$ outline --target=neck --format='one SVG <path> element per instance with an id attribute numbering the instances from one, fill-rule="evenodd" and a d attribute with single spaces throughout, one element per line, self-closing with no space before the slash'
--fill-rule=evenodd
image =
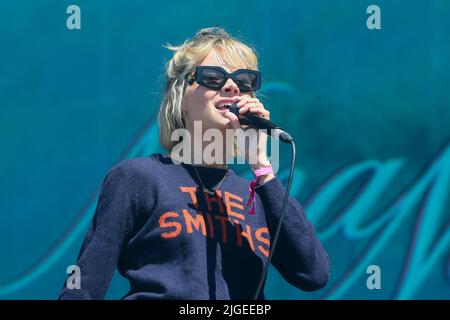
<path id="1" fill-rule="evenodd" d="M 203 139 L 195 139 L 196 137 L 193 133 L 189 131 L 191 143 L 187 143 L 187 141 L 182 142 L 182 145 L 178 146 L 183 150 L 182 156 L 178 155 L 180 154 L 180 148 L 175 151 L 175 147 L 170 154 L 171 158 L 176 160 L 187 164 L 208 167 L 222 169 L 228 169 L 226 152 L 226 148 L 225 141 L 222 141 L 222 148 L 214 148 L 214 143 L 220 146 L 216 141 L 203 141 Z M 214 156 L 210 156 L 212 152 Z M 212 147 L 215 150 L 212 151 Z M 206 148 L 209 146 L 209 149 Z M 204 152 L 206 149 L 206 153 Z"/>

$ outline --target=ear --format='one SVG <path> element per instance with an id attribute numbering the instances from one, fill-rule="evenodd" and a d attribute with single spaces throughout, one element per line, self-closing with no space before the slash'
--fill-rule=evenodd
<path id="1" fill-rule="evenodd" d="M 195 80 L 195 76 L 192 74 L 190 74 L 186 76 L 186 81 L 189 86 L 191 86 L 194 82 Z"/>

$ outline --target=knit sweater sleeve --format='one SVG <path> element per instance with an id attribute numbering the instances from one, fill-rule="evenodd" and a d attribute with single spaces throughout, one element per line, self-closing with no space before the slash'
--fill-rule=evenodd
<path id="1" fill-rule="evenodd" d="M 104 180 L 94 216 L 80 251 L 77 261 L 77 265 L 80 271 L 80 288 L 69 289 L 65 283 L 63 288 L 57 299 L 74 299 L 78 300 L 87 299 L 103 299 L 107 291 L 119 258 L 124 243 L 131 233 L 133 228 L 133 219 L 136 209 L 129 188 L 129 183 L 127 175 L 123 167 L 119 164 L 114 167 L 109 171 Z"/>
<path id="2" fill-rule="evenodd" d="M 303 290 L 308 291 L 316 290 L 324 287 L 328 280 L 330 268 L 328 256 L 317 237 L 314 228 L 307 218 L 302 207 L 297 200 L 289 197 L 284 219 L 277 244 L 272 261 L 273 264 L 283 277 L 291 284 Z M 259 185 L 255 188 L 263 207 L 266 218 L 270 237 L 273 238 L 280 218 L 283 201 L 285 194 L 285 189 L 277 177 L 276 177 L 263 184 Z"/>

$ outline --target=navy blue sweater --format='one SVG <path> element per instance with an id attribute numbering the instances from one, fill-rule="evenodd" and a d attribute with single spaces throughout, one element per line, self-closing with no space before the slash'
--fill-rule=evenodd
<path id="1" fill-rule="evenodd" d="M 249 195 L 249 181 L 240 177 L 231 169 L 222 169 L 200 166 L 196 167 L 204 184 L 211 187 L 227 175 L 214 196 L 201 192 L 200 184 L 192 165 L 173 163 L 169 156 L 154 154 L 148 157 L 135 158 L 121 162 L 110 170 L 103 183 L 95 214 L 79 254 L 77 263 L 81 272 L 81 289 L 69 289 L 64 286 L 58 299 L 103 299 L 107 290 L 116 266 L 121 275 L 129 280 L 130 290 L 122 299 L 252 299 L 268 255 L 271 234 L 276 231 L 285 189 L 277 177 L 256 187 L 256 199 L 255 214 L 249 215 L 246 205 Z M 295 199 L 290 198 L 280 236 L 272 262 L 283 277 L 294 286 L 307 291 L 319 289 L 327 283 L 329 272 L 329 260 L 301 206 Z"/>

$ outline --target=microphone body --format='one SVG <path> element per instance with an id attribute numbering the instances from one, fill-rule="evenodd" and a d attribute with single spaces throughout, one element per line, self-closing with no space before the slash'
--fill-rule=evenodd
<path id="1" fill-rule="evenodd" d="M 234 102 L 230 107 L 229 111 L 233 113 L 238 117 L 239 121 L 242 125 L 247 125 L 256 129 L 265 129 L 268 135 L 277 138 L 283 142 L 288 143 L 292 142 L 293 138 L 285 131 L 281 127 L 274 123 L 268 120 L 249 112 L 242 114 L 239 113 L 239 108 L 235 105 L 238 103 Z"/>

